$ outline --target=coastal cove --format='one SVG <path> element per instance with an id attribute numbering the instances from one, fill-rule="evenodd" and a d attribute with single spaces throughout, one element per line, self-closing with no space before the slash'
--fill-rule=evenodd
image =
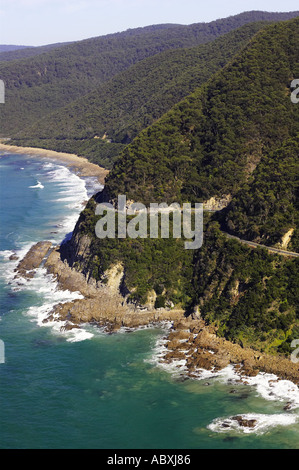
<path id="1" fill-rule="evenodd" d="M 69 236 L 88 197 L 99 189 L 99 180 L 88 175 L 78 175 L 78 167 L 49 155 L 10 153 L 0 148 L 1 182 L 1 302 L 0 337 L 6 345 L 6 362 L 0 365 L 1 448 L 16 448 L 115 448 L 281 448 L 298 447 L 299 396 L 297 387 L 288 380 L 278 380 L 272 368 L 263 373 L 252 372 L 252 356 L 243 366 L 243 373 L 229 360 L 221 368 L 219 359 L 227 346 L 201 323 L 184 320 L 182 311 L 174 312 L 168 309 L 143 312 L 127 311 L 120 297 L 106 285 L 102 291 L 91 282 L 89 283 L 59 260 L 59 247 L 65 236 Z M 48 240 L 51 253 L 43 263 L 43 250 L 38 265 L 20 265 L 36 244 Z M 106 304 L 106 317 L 95 319 L 93 303 L 99 304 L 99 291 Z M 195 348 L 202 353 L 197 356 L 197 368 L 189 356 Z"/>

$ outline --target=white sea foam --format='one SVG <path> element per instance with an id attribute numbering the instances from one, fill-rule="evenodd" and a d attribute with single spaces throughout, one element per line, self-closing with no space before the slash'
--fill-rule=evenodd
<path id="1" fill-rule="evenodd" d="M 66 214 L 61 218 L 51 223 L 55 227 L 55 231 L 59 233 L 54 237 L 57 242 L 61 241 L 65 235 L 72 233 L 80 213 L 83 209 L 84 205 L 91 195 L 103 188 L 99 183 L 97 179 L 92 177 L 83 179 L 70 171 L 67 167 L 47 162 L 43 164 L 43 168 L 46 172 L 44 178 L 50 182 L 54 182 L 57 189 L 59 190 L 55 192 L 60 196 L 51 202 L 58 203 L 62 203 L 66 210 Z"/>
<path id="2" fill-rule="evenodd" d="M 6 250 L 0 251 L 0 259 L 2 259 L 0 274 L 0 276 L 6 280 L 7 284 L 10 284 L 13 290 L 19 290 L 17 285 L 18 281 L 14 279 L 16 274 L 14 270 L 17 266 L 19 262 L 26 254 L 30 249 L 33 246 L 34 242 L 28 243 L 23 243 L 19 249 L 15 250 Z M 18 259 L 11 260 L 10 257 L 13 256 Z"/>
<path id="3" fill-rule="evenodd" d="M 207 427 L 210 431 L 221 433 L 234 432 L 248 434 L 263 434 L 268 431 L 279 426 L 291 426 L 296 424 L 299 419 L 299 415 L 287 414 L 260 414 L 251 413 L 247 414 L 234 415 L 246 420 L 254 420 L 255 422 L 254 427 L 248 427 L 240 425 L 238 421 L 232 416 L 225 418 L 217 418 L 210 423 Z"/>
<path id="4" fill-rule="evenodd" d="M 53 333 L 65 336 L 66 340 L 71 342 L 82 341 L 92 337 L 93 333 L 86 330 L 93 329 L 89 326 L 64 330 L 65 323 L 54 316 L 53 321 L 45 322 L 56 304 L 75 300 L 83 297 L 80 293 L 61 290 L 52 275 L 47 274 L 44 268 L 37 269 L 34 277 L 29 279 L 18 276 L 16 279 L 15 268 L 20 261 L 34 244 L 40 240 L 36 240 L 29 243 L 20 242 L 17 250 L 4 250 L 0 252 L 0 258 L 2 258 L 1 269 L 1 276 L 3 276 L 12 291 L 19 291 L 26 290 L 36 292 L 37 295 L 36 300 L 37 305 L 33 305 L 23 313 L 33 320 L 40 326 L 46 326 L 51 327 Z M 90 195 L 103 187 L 93 178 L 84 180 L 80 178 L 65 167 L 51 162 L 44 162 L 42 166 L 44 173 L 42 173 L 43 181 L 53 182 L 59 189 L 60 195 L 65 196 L 54 200 L 66 203 L 65 208 L 69 210 L 69 214 L 64 216 L 55 223 L 56 232 L 55 239 L 51 240 L 54 244 L 61 243 L 64 237 L 72 232 L 77 221 L 80 212 L 83 208 L 83 204 L 89 197 L 87 185 L 89 186 Z M 37 184 L 29 187 L 32 189 L 45 187 L 37 179 Z M 18 259 L 12 260 L 9 258 L 14 254 Z M 51 221 L 48 225 L 54 225 Z"/>
<path id="5" fill-rule="evenodd" d="M 253 428 L 240 426 L 236 420 L 232 420 L 232 417 L 226 418 L 217 418 L 207 427 L 214 432 L 225 432 L 232 431 L 242 433 L 263 433 L 277 426 L 291 426 L 299 421 L 298 407 L 299 409 L 299 389 L 293 382 L 286 380 L 279 380 L 277 376 L 260 372 L 256 377 L 247 377 L 241 376 L 232 364 L 219 371 L 199 369 L 192 371 L 192 377 L 201 381 L 219 382 L 225 385 L 233 385 L 236 387 L 245 385 L 256 391 L 256 395 L 263 399 L 283 404 L 290 413 L 276 414 L 275 415 L 253 414 L 239 415 L 246 419 L 253 419 L 257 421 L 256 425 Z M 167 337 L 165 333 L 169 333 L 170 327 L 168 327 L 163 334 L 158 339 L 153 349 L 151 358 L 146 361 L 152 364 L 171 374 L 174 378 L 183 376 L 187 376 L 186 360 L 176 360 L 169 362 L 164 362 L 164 357 L 167 352 Z"/>
<path id="6" fill-rule="evenodd" d="M 297 385 L 290 381 L 286 380 L 280 380 L 274 375 L 260 372 L 256 377 L 250 377 L 246 378 L 246 382 L 250 385 L 256 387 L 257 394 L 270 401 L 288 402 L 290 406 L 290 409 L 295 409 L 299 408 L 299 390 Z"/>
<path id="7" fill-rule="evenodd" d="M 81 299 L 84 297 L 78 292 L 73 292 L 66 290 L 61 290 L 53 276 L 47 273 L 46 268 L 38 268 L 34 277 L 30 279 L 26 279 L 22 278 L 18 279 L 18 288 L 24 290 L 32 290 L 41 296 L 42 305 L 32 305 L 24 314 L 32 318 L 40 327 L 47 326 L 51 328 L 54 333 L 64 335 L 68 341 L 74 342 L 89 339 L 94 335 L 87 331 L 82 327 L 69 330 L 63 330 L 67 322 L 66 321 L 62 321 L 54 314 L 52 319 L 49 320 L 49 316 L 55 305 L 73 301 L 77 299 Z"/>
<path id="8" fill-rule="evenodd" d="M 50 327 L 55 334 L 60 334 L 66 337 L 67 341 L 75 342 L 90 339 L 94 334 L 88 331 L 83 326 L 79 328 L 74 328 L 70 330 L 64 330 L 65 321 L 60 321 L 54 314 L 54 319 L 48 322 L 47 320 L 55 305 L 72 301 L 84 297 L 78 292 L 74 292 L 59 289 L 58 283 L 52 275 L 47 273 L 46 268 L 39 268 L 35 270 L 35 274 L 33 278 L 26 278 L 19 276 L 17 278 L 14 270 L 18 263 L 24 256 L 33 244 L 25 246 L 20 250 L 14 251 L 7 250 L 0 252 L 0 255 L 6 260 L 2 265 L 1 273 L 9 285 L 12 291 L 34 291 L 37 295 L 36 303 L 42 302 L 42 305 L 33 305 L 23 313 L 28 316 L 40 327 L 45 326 Z M 12 254 L 17 255 L 19 260 L 7 261 L 9 258 Z"/>
<path id="9" fill-rule="evenodd" d="M 167 338 L 165 334 L 168 333 L 172 325 L 170 322 L 164 324 L 164 334 L 160 337 L 158 338 L 154 347 L 150 358 L 145 361 L 163 370 L 167 371 L 169 373 L 174 377 L 179 376 L 187 372 L 186 364 L 186 360 L 173 360 L 169 362 L 165 362 L 164 359 L 165 354 L 167 351 L 165 346 L 167 342 Z"/>
<path id="10" fill-rule="evenodd" d="M 157 339 L 156 343 L 152 351 L 151 357 L 146 361 L 170 373 L 174 376 L 188 374 L 188 369 L 186 366 L 188 354 L 186 354 L 186 359 L 177 360 L 173 360 L 165 362 L 164 360 L 165 354 L 169 351 L 166 347 L 168 340 L 166 335 L 170 330 L 172 326 L 172 322 L 167 322 L 164 326 L 165 333 Z M 192 371 L 193 377 L 200 380 L 215 379 L 220 380 L 225 383 L 236 381 L 240 379 L 233 366 L 230 365 L 219 371 L 212 370 L 198 369 L 196 371 Z"/>
<path id="11" fill-rule="evenodd" d="M 41 182 L 37 180 L 37 184 L 35 185 L 29 186 L 29 188 L 36 189 L 43 189 L 44 187 Z"/>
<path id="12" fill-rule="evenodd" d="M 15 251 L 9 250 L 2 250 L 4 251 L 0 251 L 0 258 L 4 259 L 5 260 L 9 260 L 10 256 L 12 256 L 16 254 Z"/>

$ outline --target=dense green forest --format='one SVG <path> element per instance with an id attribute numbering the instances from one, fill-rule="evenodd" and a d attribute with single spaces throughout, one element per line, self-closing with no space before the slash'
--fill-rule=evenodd
<path id="1" fill-rule="evenodd" d="M 155 291 L 155 307 L 174 305 L 183 307 L 188 315 L 196 311 L 208 322 L 218 327 L 218 334 L 243 345 L 249 345 L 262 351 L 289 353 L 292 339 L 297 338 L 299 331 L 299 279 L 298 260 L 271 253 L 264 248 L 251 248 L 227 237 L 224 231 L 271 245 L 276 245 L 290 228 L 295 228 L 288 247 L 294 250 L 298 248 L 298 155 L 299 107 L 290 101 L 290 84 L 294 77 L 299 76 L 298 60 L 299 19 L 268 26 L 257 34 L 241 52 L 209 81 L 175 106 L 155 123 L 144 130 L 124 149 L 107 178 L 105 190 L 90 200 L 80 217 L 71 240 L 64 247 L 65 255 L 75 268 L 105 283 L 105 270 L 119 261 L 124 267 L 123 289 L 129 301 L 144 304 Z M 99 217 L 95 215 L 95 203 L 124 194 L 130 199 L 147 204 L 151 202 L 196 202 L 230 193 L 232 200 L 226 208 L 216 213 L 205 213 L 204 244 L 199 250 L 184 250 L 183 239 L 169 238 L 97 239 L 94 227 Z M 77 249 L 82 239 L 88 237 L 89 246 L 82 256 Z"/>
<path id="2" fill-rule="evenodd" d="M 155 290 L 160 297 L 165 290 L 163 297 L 164 303 L 171 301 L 185 307 L 190 302 L 192 297 L 189 291 L 191 287 L 193 250 L 184 250 L 184 239 L 173 239 L 172 234 L 172 225 L 170 221 L 170 239 L 159 238 L 155 239 L 149 238 L 122 239 L 114 238 L 97 239 L 95 232 L 95 225 L 101 217 L 95 215 L 96 198 L 91 198 L 85 209 L 81 214 L 73 234 L 71 242 L 66 246 L 66 250 L 73 254 L 76 250 L 76 245 L 83 236 L 87 235 L 91 241 L 91 245 L 84 255 L 76 257 L 73 266 L 81 271 L 87 276 L 91 276 L 97 280 L 103 280 L 105 271 L 114 263 L 121 262 L 125 265 L 126 275 L 125 289 L 130 293 L 129 298 L 130 302 L 145 303 L 150 290 Z M 127 221 L 131 221 L 129 215 Z"/>
<path id="3" fill-rule="evenodd" d="M 299 332 L 299 281 L 298 258 L 293 261 L 278 255 L 269 254 L 264 248 L 252 249 L 226 237 L 212 217 L 206 214 L 204 229 L 204 243 L 200 250 L 184 250 L 184 239 L 173 239 L 170 225 L 170 238 L 98 239 L 95 233 L 95 226 L 100 217 L 95 215 L 96 197 L 90 200 L 78 221 L 71 240 L 61 248 L 63 255 L 73 267 L 87 276 L 102 282 L 106 281 L 105 271 L 113 265 L 120 263 L 124 266 L 124 276 L 121 287 L 123 294 L 127 296 L 127 301 L 141 305 L 147 304 L 149 298 L 155 297 L 155 308 L 173 306 L 184 308 L 187 315 L 197 311 L 207 322 L 216 325 L 219 335 L 246 346 L 252 346 L 262 351 L 287 353 L 291 351 L 290 344 Z M 83 254 L 78 254 L 78 246 L 81 240 L 87 236 L 91 242 Z"/>
<path id="4" fill-rule="evenodd" d="M 6 86 L 6 104 L 1 111 L 0 122 L 0 137 L 8 137 L 49 113 L 92 91 L 97 86 L 133 65 L 139 61 L 167 50 L 191 47 L 211 41 L 224 34 L 252 21 L 272 21 L 294 17 L 296 13 L 279 14 L 258 12 L 248 12 L 242 14 L 208 23 L 199 23 L 187 26 L 179 25 L 160 25 L 134 29 L 120 33 L 84 40 L 53 49 L 35 56 L 18 60 L 0 62 L 0 75 Z"/>
<path id="5" fill-rule="evenodd" d="M 195 252 L 193 279 L 192 283 L 195 294 L 193 304 L 198 306 L 201 314 L 207 322 L 215 324 L 219 329 L 217 333 L 246 346 L 252 345 L 260 350 L 268 351 L 291 352 L 290 344 L 293 339 L 298 337 L 299 329 L 299 259 L 289 260 L 281 256 L 270 254 L 264 249 L 252 249 L 241 245 L 238 241 L 230 240 L 219 230 L 218 224 L 214 222 L 207 226 L 204 233 L 205 241 L 201 249 Z"/>
<path id="6" fill-rule="evenodd" d="M 281 239 L 289 230 L 293 230 L 292 236 L 287 248 L 293 251 L 299 252 L 299 197 L 299 134 L 292 139 L 288 140 L 277 150 L 271 153 L 261 161 L 254 173 L 254 177 L 249 178 L 247 182 L 237 194 L 228 207 L 218 217 L 224 230 L 233 234 L 238 234 L 241 238 L 272 246 L 281 243 Z"/>
<path id="7" fill-rule="evenodd" d="M 184 308 L 187 315 L 195 312 L 218 327 L 218 334 L 244 345 L 249 345 L 263 351 L 290 353 L 290 342 L 299 335 L 299 279 L 298 260 L 271 253 L 264 248 L 251 248 L 227 237 L 226 232 L 267 245 L 280 245 L 289 232 L 287 248 L 298 252 L 298 166 L 299 106 L 291 102 L 291 81 L 299 76 L 299 18 L 268 25 L 259 23 L 243 26 L 251 21 L 269 20 L 255 11 L 204 25 L 163 25 L 135 30 L 73 44 L 26 59 L 0 64 L 0 77 L 3 70 L 10 76 L 8 92 L 14 112 L 11 118 L 2 114 L 12 135 L 19 131 L 17 143 L 42 146 L 89 156 L 90 160 L 107 165 L 115 162 L 107 178 L 104 191 L 91 198 L 80 217 L 70 240 L 62 245 L 62 254 L 74 268 L 95 279 L 106 283 L 106 269 L 119 262 L 125 269 L 121 288 L 128 301 L 142 305 L 154 296 L 156 308 L 178 306 Z M 116 199 L 119 194 L 147 205 L 151 202 L 199 202 L 227 196 L 230 203 L 217 213 L 205 213 L 203 246 L 197 250 L 186 250 L 180 238 L 150 238 L 98 239 L 94 229 L 99 218 L 95 213 L 96 202 Z M 90 51 L 84 63 L 78 60 L 85 52 L 86 43 Z M 80 100 L 79 85 L 83 76 L 84 98 Z M 45 100 L 52 91 L 53 101 L 45 110 Z M 13 103 L 12 90 L 18 90 Z M 98 60 L 102 60 L 104 68 L 100 69 Z M 60 106 L 62 114 L 54 112 Z M 84 252 L 78 248 L 83 242 Z"/>
<path id="8" fill-rule="evenodd" d="M 235 195 L 241 187 L 252 176 L 260 161 L 271 152 L 279 148 L 287 138 L 295 138 L 299 130 L 299 108 L 290 101 L 290 84 L 294 77 L 299 76 L 298 56 L 299 18 L 288 22 L 271 25 L 257 34 L 239 56 L 218 73 L 207 83 L 176 105 L 154 124 L 141 132 L 129 146 L 123 151 L 106 180 L 106 186 L 112 198 L 118 194 L 125 194 L 131 199 L 147 203 L 153 200 L 159 201 L 176 202 L 188 201 L 195 202 L 204 201 L 212 197 L 230 194 Z"/>
<path id="9" fill-rule="evenodd" d="M 126 145 L 142 130 L 159 118 L 175 104 L 205 82 L 229 61 L 241 48 L 245 46 L 252 36 L 267 24 L 266 22 L 251 23 L 224 35 L 212 42 L 191 48 L 163 52 L 139 62 L 102 85 L 92 92 L 80 99 L 76 100 L 66 107 L 46 116 L 20 132 L 14 137 L 13 142 L 18 145 L 48 148 L 82 155 L 108 169 L 112 167 L 114 156 L 121 151 L 121 145 L 102 145 L 111 142 Z M 107 160 L 107 154 L 110 150 L 110 161 Z M 107 139 L 99 141 L 104 135 Z"/>

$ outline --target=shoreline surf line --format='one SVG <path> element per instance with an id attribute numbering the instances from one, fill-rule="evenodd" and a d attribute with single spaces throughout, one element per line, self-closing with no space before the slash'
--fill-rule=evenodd
<path id="1" fill-rule="evenodd" d="M 87 177 L 95 177 L 98 179 L 99 183 L 104 184 L 105 178 L 110 171 L 106 169 L 88 161 L 85 157 L 81 157 L 77 155 L 60 152 L 55 151 L 46 149 L 30 147 L 21 147 L 13 145 L 5 144 L 0 142 L 0 151 L 2 151 L 13 154 L 22 154 L 35 157 L 34 156 L 42 158 L 49 158 L 57 161 L 63 163 L 78 174 L 78 176 Z"/>

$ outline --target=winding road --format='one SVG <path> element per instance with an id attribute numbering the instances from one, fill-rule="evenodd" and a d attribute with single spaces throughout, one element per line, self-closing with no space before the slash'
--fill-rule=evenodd
<path id="1" fill-rule="evenodd" d="M 271 252 L 281 255 L 286 256 L 292 257 L 294 258 L 299 257 L 298 253 L 285 250 L 264 245 L 259 244 L 254 242 L 242 239 L 236 236 L 231 235 L 226 232 L 223 232 L 228 238 L 235 239 L 240 242 L 247 245 L 255 248 L 258 247 L 264 248 Z"/>

